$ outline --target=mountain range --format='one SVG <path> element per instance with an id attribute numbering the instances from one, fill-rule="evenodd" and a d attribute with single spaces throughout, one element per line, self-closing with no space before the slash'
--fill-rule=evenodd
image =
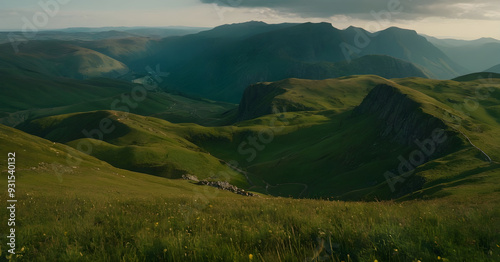
<path id="1" fill-rule="evenodd" d="M 421 36 L 414 31 L 392 27 L 375 33 L 356 27 L 338 29 L 327 23 L 300 23 L 268 24 L 256 21 L 213 28 L 77 28 L 41 33 L 35 40 L 0 44 L 0 148 L 2 172 L 1 187 L 9 190 L 4 217 L 16 216 L 16 258 L 0 250 L 0 260 L 53 261 L 392 261 L 498 261 L 500 257 L 500 75 L 496 52 L 485 58 L 473 58 L 480 53 L 494 52 L 498 41 L 486 38 L 473 41 L 442 39 Z M 3 222 L 0 231 L 13 233 Z M 10 34 L 0 32 L 0 39 Z"/>
<path id="2" fill-rule="evenodd" d="M 483 38 L 475 40 L 468 40 L 439 39 L 426 36 L 427 39 L 446 54 L 451 59 L 465 68 L 467 68 L 467 72 L 479 72 L 484 71 L 492 66 L 497 65 L 500 60 L 500 40 L 489 38 Z"/>
<path id="3" fill-rule="evenodd" d="M 0 47 L 3 51 L 3 60 L 12 62 L 1 67 L 22 67 L 30 70 L 42 72 L 49 70 L 55 75 L 82 79 L 89 77 L 101 76 L 132 80 L 148 74 L 147 68 L 158 68 L 163 72 L 169 72 L 169 77 L 162 80 L 161 88 L 216 100 L 237 103 L 247 86 L 256 82 L 275 81 L 293 77 L 308 79 L 324 79 L 357 74 L 375 74 L 386 78 L 403 77 L 426 77 L 444 79 L 449 79 L 468 72 L 464 67 L 454 62 L 439 49 L 414 31 L 395 28 L 390 28 L 373 34 L 361 28 L 351 27 L 344 30 L 338 29 L 327 23 L 283 24 L 266 24 L 262 22 L 250 22 L 241 24 L 226 25 L 194 34 L 173 36 L 164 38 L 154 38 L 138 36 L 85 41 L 79 39 L 67 40 L 34 40 L 20 46 L 20 52 L 7 52 L 12 46 L 7 43 Z M 68 49 L 56 57 L 51 57 L 50 50 Z M 79 72 L 75 74 L 63 72 L 70 67 L 70 72 Z M 44 65 L 39 62 L 39 58 L 44 59 Z"/>

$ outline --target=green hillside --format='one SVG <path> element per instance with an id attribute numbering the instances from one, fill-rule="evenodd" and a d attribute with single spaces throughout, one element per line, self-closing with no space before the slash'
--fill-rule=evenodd
<path id="1" fill-rule="evenodd" d="M 340 78 L 321 80 L 323 81 L 299 79 L 286 79 L 281 81 L 258 83 L 247 88 L 239 105 L 238 116 L 239 120 L 246 120 L 258 117 L 272 113 L 272 108 L 286 108 L 287 112 L 306 111 L 316 111 L 333 110 L 338 112 L 342 112 L 351 109 L 360 104 L 362 100 L 374 86 L 384 83 L 391 83 L 390 81 L 378 76 L 349 76 Z"/>
<path id="2" fill-rule="evenodd" d="M 112 195 L 126 194 L 131 196 L 138 195 L 142 196 L 166 193 L 183 195 L 195 191 L 196 187 L 184 181 L 166 179 L 116 168 L 102 161 L 63 144 L 52 142 L 0 124 L 0 141 L 2 145 L 1 154 L 7 156 L 8 152 L 16 152 L 16 180 L 20 184 L 18 196 L 24 199 L 32 193 L 41 194 L 45 191 L 63 195 L 75 195 L 74 189 L 79 191 L 75 192 L 82 197 L 87 196 L 105 199 Z M 7 162 L 5 157 L 1 163 L 4 168 Z M 2 170 L 2 175 L 7 175 L 7 170 Z M 7 180 L 3 179 L 1 183 L 5 185 Z M 147 188 L 147 193 L 143 190 Z"/>
<path id="3" fill-rule="evenodd" d="M 208 173 L 227 172 L 237 177 L 238 185 L 248 184 L 247 189 L 274 195 L 301 197 L 331 197 L 343 199 L 387 199 L 403 197 L 414 192 L 435 188 L 431 195 L 440 195 L 445 188 L 443 184 L 464 179 L 465 174 L 478 175 L 497 168 L 495 163 L 500 159 L 498 142 L 499 130 L 498 112 L 499 97 L 497 91 L 500 84 L 498 79 L 490 79 L 488 96 L 478 100 L 478 108 L 469 112 L 465 111 L 463 101 L 470 100 L 476 89 L 486 85 L 479 80 L 464 82 L 409 78 L 388 80 L 375 76 L 353 76 L 320 81 L 292 79 L 271 83 L 261 83 L 249 87 L 240 105 L 238 117 L 245 120 L 232 126 L 206 127 L 190 124 L 175 124 L 154 118 L 146 118 L 130 114 L 121 118 L 119 112 L 96 112 L 49 117 L 36 120 L 19 128 L 54 141 L 67 143 L 76 148 L 87 141 L 82 131 L 99 127 L 99 119 L 112 118 L 117 131 L 103 137 L 105 142 L 96 143 L 91 154 L 118 167 L 174 178 L 187 173 L 209 178 Z M 422 159 L 414 156 L 412 167 L 416 168 L 415 174 L 398 179 L 401 156 L 408 161 L 415 150 L 422 151 L 429 139 L 434 140 L 431 153 L 423 155 Z M 226 163 L 233 165 L 234 172 L 227 168 Z M 242 178 L 244 173 L 247 177 L 246 182 Z"/>
<path id="4" fill-rule="evenodd" d="M 10 256 L 2 246 L 1 257 L 18 261 L 23 260 L 93 261 L 119 258 L 129 261 L 165 261 L 236 260 L 275 261 L 277 257 L 285 261 L 321 260 L 342 261 L 428 261 L 437 260 L 494 261 L 500 259 L 500 247 L 498 200 L 500 196 L 498 170 L 487 171 L 480 175 L 465 174 L 461 181 L 444 184 L 446 193 L 436 200 L 392 202 L 345 202 L 322 200 L 304 200 L 267 197 L 247 198 L 219 190 L 201 188 L 188 182 L 161 178 L 118 169 L 65 145 L 55 143 L 0 125 L 1 155 L 16 151 L 16 198 L 18 202 L 16 235 L 18 248 L 15 256 Z M 0 186 L 6 188 L 6 179 L 1 179 Z M 0 228 L 4 233 L 9 229 L 2 223 Z M 6 209 L 2 209 L 1 216 L 7 216 Z M 7 159 L 3 158 L 0 163 L 5 166 Z M 429 197 L 434 192 L 425 192 Z M 8 175 L 4 169 L 2 175 Z"/>
<path id="5" fill-rule="evenodd" d="M 462 82 L 466 82 L 478 80 L 486 80 L 493 78 L 497 79 L 500 78 L 500 74 L 496 73 L 491 73 L 494 71 L 487 71 L 485 72 L 473 73 L 462 76 L 452 79 L 454 81 Z"/>
<path id="6" fill-rule="evenodd" d="M 0 76 L 3 80 L 0 84 L 0 123 L 12 126 L 19 124 L 27 120 L 48 116 L 71 113 L 101 110 L 119 110 L 147 116 L 153 116 L 175 122 L 189 122 L 207 125 L 215 125 L 230 122 L 234 117 L 236 105 L 196 98 L 190 98 L 180 95 L 162 92 L 158 89 L 148 91 L 151 87 L 146 88 L 133 83 L 105 78 L 98 78 L 83 80 L 79 80 L 43 75 L 39 73 L 25 70 L 5 69 L 0 69 Z"/>
<path id="7" fill-rule="evenodd" d="M 244 103 L 243 119 L 246 113 L 269 114 L 260 110 L 275 106 L 281 111 L 288 106 L 293 112 L 275 115 L 269 115 L 236 124 L 241 128 L 251 129 L 243 135 L 235 135 L 231 143 L 200 141 L 209 151 L 223 159 L 234 159 L 254 177 L 254 184 L 265 187 L 287 184 L 280 193 L 280 185 L 273 193 L 285 195 L 302 196 L 308 192 L 314 192 L 318 195 L 350 197 L 391 198 L 401 196 L 433 184 L 429 181 L 444 181 L 433 173 L 431 167 L 438 169 L 448 178 L 459 178 L 466 174 L 476 174 L 495 167 L 480 150 L 484 151 L 495 163 L 500 158 L 498 140 L 499 125 L 497 108 L 499 103 L 498 91 L 499 79 L 490 79 L 488 86 L 491 95 L 482 99 L 478 98 L 479 107 L 471 112 L 465 111 L 463 103 L 469 101 L 477 88 L 487 86 L 479 80 L 463 83 L 452 81 L 429 80 L 417 78 L 397 79 L 393 82 L 385 80 L 393 89 L 379 87 L 376 91 L 381 95 L 364 97 L 363 92 L 369 92 L 367 87 L 378 85 L 372 79 L 368 82 L 366 77 L 356 77 L 322 81 L 290 80 L 253 86 L 248 89 L 275 90 L 279 91 L 252 93 L 253 97 Z M 425 160 L 427 167 L 416 171 L 416 175 L 397 192 L 390 192 L 384 175 L 387 170 L 397 174 L 400 154 L 406 158 L 415 150 L 419 149 L 414 140 L 424 141 L 432 136 L 432 131 L 437 128 L 447 130 L 446 144 Z M 275 132 L 271 144 L 260 143 L 265 149 L 250 146 L 248 137 L 259 137 L 259 131 L 268 129 L 272 122 L 278 122 L 278 129 L 285 125 L 283 130 Z M 323 93 L 315 91 L 311 86 L 328 86 L 333 89 L 337 88 L 337 100 L 330 99 Z M 470 164 L 448 169 L 449 161 L 457 158 Z M 339 83 L 351 81 L 351 90 L 363 90 L 358 92 L 342 92 L 345 86 Z M 347 101 L 361 104 L 359 108 L 349 107 Z M 250 152 L 256 152 L 254 160 Z M 419 172 L 429 169 L 431 173 Z M 261 101 L 252 106 L 252 101 Z M 262 94 L 262 100 L 255 96 Z M 330 81 L 340 81 L 335 85 Z"/>
<path id="8" fill-rule="evenodd" d="M 15 69 L 23 69 L 38 72 L 50 76 L 56 76 L 83 79 L 91 77 L 117 77 L 121 75 L 126 74 L 129 70 L 127 66 L 119 61 L 93 50 L 70 44 L 68 42 L 52 40 L 53 41 L 30 41 L 20 47 L 19 52 L 15 52 L 10 43 L 0 45 L 0 68 Z"/>
<path id="9" fill-rule="evenodd" d="M 180 178 L 184 175 L 194 175 L 201 179 L 207 178 L 228 181 L 239 186 L 245 186 L 246 182 L 243 176 L 232 170 L 222 161 L 212 156 L 207 152 L 172 131 L 177 125 L 156 118 L 146 117 L 115 111 L 98 111 L 86 113 L 78 113 L 66 115 L 61 115 L 34 120 L 18 127 L 23 130 L 55 142 L 64 143 L 85 153 L 89 154 L 120 168 L 170 178 Z"/>

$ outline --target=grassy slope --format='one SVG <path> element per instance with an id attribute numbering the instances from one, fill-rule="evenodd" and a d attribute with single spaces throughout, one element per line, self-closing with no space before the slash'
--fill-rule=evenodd
<path id="1" fill-rule="evenodd" d="M 363 99 L 373 87 L 379 84 L 389 84 L 391 82 L 381 77 L 372 75 L 364 76 L 351 76 L 322 80 L 322 81 L 291 78 L 275 82 L 266 82 L 258 83 L 247 88 L 239 106 L 238 118 L 241 120 L 246 120 L 273 113 L 271 109 L 275 107 L 282 111 L 285 107 L 287 112 L 300 111 L 318 111 L 331 110 L 338 113 L 351 109 L 360 104 Z"/>
<path id="2" fill-rule="evenodd" d="M 357 106 L 368 93 L 374 85 L 390 82 L 385 79 L 377 76 L 349 76 L 333 79 L 329 79 L 322 81 L 292 79 L 282 80 L 281 85 L 285 90 L 290 91 L 276 97 L 277 100 L 286 101 L 287 103 L 300 104 L 305 107 L 314 109 L 310 111 L 333 110 L 337 112 L 342 112 Z"/>
<path id="3" fill-rule="evenodd" d="M 107 76 L 114 77 L 125 74 L 129 71 L 126 65 L 110 57 L 96 51 L 70 44 L 63 41 L 31 41 L 19 47 L 19 52 L 15 53 L 10 44 L 6 44 L 0 45 L 0 68 L 22 68 L 42 73 L 46 75 L 84 79 L 90 77 L 98 77 Z"/>
<path id="4" fill-rule="evenodd" d="M 1 123 L 13 126 L 27 120 L 47 116 L 97 110 L 108 110 L 114 108 L 123 108 L 133 113 L 144 115 L 151 115 L 174 122 L 192 122 L 207 125 L 213 125 L 227 122 L 227 118 L 232 116 L 221 116 L 225 112 L 235 109 L 235 105 L 200 99 L 193 99 L 178 95 L 161 92 L 148 92 L 144 100 L 132 100 L 131 105 L 124 101 L 123 96 L 129 96 L 137 85 L 123 81 L 101 78 L 91 79 L 83 81 L 64 78 L 45 76 L 35 72 L 17 69 L 0 69 L 2 80 L 0 84 L 0 91 L 2 95 L 0 99 L 0 119 Z M 138 96 L 143 95 L 138 92 Z"/>
<path id="5" fill-rule="evenodd" d="M 431 97 L 435 99 L 449 108 L 449 112 L 452 112 L 456 117 L 452 119 L 440 113 L 439 117 L 446 119 L 447 124 L 462 132 L 470 138 L 474 144 L 483 150 L 491 157 L 493 161 L 498 162 L 500 158 L 500 145 L 497 140 L 500 135 L 499 105 L 500 103 L 500 78 L 483 78 L 479 75 L 476 79 L 464 82 L 448 81 L 441 81 L 426 79 L 413 78 L 394 80 L 398 83 L 407 86 Z"/>
<path id="6" fill-rule="evenodd" d="M 238 186 L 245 186 L 246 182 L 241 175 L 232 170 L 219 160 L 197 146 L 172 131 L 177 125 L 156 118 L 146 117 L 114 111 L 98 111 L 94 112 L 69 114 L 37 119 L 19 128 L 53 141 L 64 143 L 97 157 L 120 168 L 172 178 L 179 178 L 185 174 L 191 174 L 203 178 L 216 178 L 222 180 L 227 180 Z M 101 127 L 102 119 L 110 122 L 109 126 Z M 103 130 L 101 137 L 91 130 Z M 89 138 L 85 132 L 90 132 Z"/>
<path id="7" fill-rule="evenodd" d="M 493 71 L 484 71 L 486 72 L 474 73 L 469 74 L 462 76 L 460 76 L 456 78 L 452 79 L 454 81 L 463 82 L 476 81 L 474 80 L 493 78 L 500 78 L 500 73 L 497 73 Z"/>
<path id="8" fill-rule="evenodd" d="M 184 151 L 169 155 L 170 159 L 166 157 L 167 150 L 161 148 L 162 143 L 172 143 L 167 141 L 157 142 L 153 131 L 188 140 L 193 148 L 200 146 L 219 158 L 228 162 L 237 161 L 242 169 L 248 170 L 253 190 L 287 196 L 334 196 L 349 199 L 370 198 L 391 198 L 397 196 L 390 192 L 383 173 L 398 166 L 400 155 L 407 157 L 413 150 L 418 149 L 415 145 L 403 145 L 380 136 L 379 132 L 385 125 L 373 117 L 351 115 L 353 108 L 360 103 L 373 86 L 382 83 L 391 84 L 412 100 L 417 102 L 424 113 L 439 119 L 444 119 L 444 112 L 451 112 L 465 119 L 461 128 L 449 123 L 450 131 L 459 130 L 465 134 L 478 146 L 497 160 L 497 144 L 495 137 L 499 129 L 495 117 L 485 112 L 495 112 L 498 97 L 493 96 L 483 102 L 484 107 L 474 112 L 471 118 L 453 108 L 454 104 L 466 97 L 470 92 L 471 83 L 430 80 L 417 78 L 399 79 L 394 82 L 375 76 L 354 76 L 320 81 L 290 79 L 266 85 L 277 85 L 287 92 L 270 98 L 269 102 L 279 108 L 299 104 L 312 110 L 307 112 L 290 112 L 279 115 L 269 115 L 238 123 L 232 127 L 219 127 L 207 128 L 192 124 L 176 125 L 164 121 L 130 115 L 121 121 L 127 128 L 140 129 L 140 133 L 128 131 L 129 135 L 119 134 L 115 137 L 105 138 L 108 143 L 102 143 L 95 148 L 94 154 L 120 167 L 157 174 L 165 174 L 173 171 L 194 173 L 202 177 L 208 177 L 204 173 L 206 166 L 197 169 L 195 161 L 200 161 L 209 166 L 217 166 L 217 161 L 203 158 L 183 158 Z M 441 159 L 446 155 L 436 155 L 434 160 L 421 169 L 426 170 L 433 165 L 443 170 L 439 175 L 428 175 L 423 170 L 419 176 L 425 178 L 428 186 L 435 185 L 435 181 L 451 181 L 468 173 L 477 174 L 470 171 L 484 166 L 483 158 L 478 150 L 472 148 L 463 136 L 457 134 L 463 146 L 454 150 L 465 150 L 450 159 L 465 159 L 473 164 L 451 170 L 446 168 L 448 161 Z M 84 114 L 71 116 L 77 124 L 78 130 L 65 130 L 70 124 L 51 124 L 55 117 L 38 120 L 33 123 L 51 123 L 50 133 L 39 134 L 53 140 L 67 142 L 76 147 L 80 141 L 73 141 L 82 138 L 81 131 L 84 127 L 90 129 L 81 118 Z M 274 137 L 271 143 L 263 145 L 265 149 L 256 151 L 256 157 L 250 161 L 248 151 L 243 152 L 238 147 L 250 137 L 257 137 L 262 130 L 266 131 L 273 130 Z M 164 168 L 163 161 L 168 161 L 173 169 Z M 77 133 L 76 137 L 67 138 L 62 135 Z M 277 125 L 275 129 L 268 129 L 273 120 Z M 38 127 L 26 129 L 36 134 Z M 422 140 L 431 135 L 425 134 Z M 247 144 L 244 149 L 252 148 Z M 407 185 L 413 185 L 410 179 Z"/>
<path id="9" fill-rule="evenodd" d="M 277 198 L 248 198 L 212 189 L 204 190 L 185 181 L 175 181 L 118 169 L 66 146 L 41 139 L 4 126 L 0 126 L 0 154 L 4 156 L 11 151 L 16 151 L 17 180 L 17 256 L 11 256 L 16 261 L 86 261 L 109 260 L 136 261 L 246 261 L 251 253 L 254 261 L 302 261 L 306 259 L 326 259 L 330 261 L 433 261 L 440 257 L 449 261 L 494 261 L 500 259 L 500 236 L 498 202 L 500 191 L 491 192 L 487 195 L 471 187 L 466 197 L 424 201 L 355 203 L 317 200 L 297 200 Z M 84 160 L 78 165 L 66 164 L 67 155 Z M 2 244 L 0 258 L 9 257 Z M 0 230 L 7 233 L 6 223 L 1 223 Z M 0 187 L 6 188 L 6 179 L 1 179 Z M 2 218 L 7 215 L 5 208 L 0 211 Z M 7 161 L 4 157 L 0 163 L 4 167 Z M 3 168 L 2 176 L 8 175 Z"/>
<path id="10" fill-rule="evenodd" d="M 0 87 L 2 94 L 1 111 L 11 113 L 35 108 L 49 108 L 74 104 L 91 100 L 97 100 L 106 97 L 114 96 L 127 91 L 131 88 L 130 84 L 118 81 L 102 79 L 90 81 L 78 81 L 62 78 L 44 76 L 38 73 L 30 71 L 13 69 L 0 69 L 0 73 L 2 80 Z"/>
<path id="11" fill-rule="evenodd" d="M 308 185 L 311 191 L 339 196 L 349 192 L 344 198 L 360 198 L 364 196 L 384 198 L 390 196 L 383 174 L 399 164 L 398 155 L 407 157 L 417 146 L 403 146 L 386 141 L 373 131 L 380 127 L 379 121 L 364 117 L 351 118 L 350 113 L 353 107 L 343 106 L 358 103 L 362 98 L 361 93 L 343 93 L 343 85 L 338 83 L 329 87 L 336 90 L 338 100 L 333 100 L 313 87 L 325 87 L 327 82 L 340 80 L 314 81 L 292 79 L 270 84 L 282 87 L 288 84 L 287 92 L 271 99 L 272 103 L 283 105 L 300 103 L 316 111 L 284 114 L 289 123 L 284 131 L 275 134 L 274 140 L 249 163 L 246 159 L 248 155 L 237 154 L 238 145 L 252 133 L 236 134 L 230 144 L 218 142 L 201 143 L 212 153 L 224 159 L 233 159 L 255 176 L 253 182 L 263 189 L 267 183 L 272 186 L 284 183 L 303 183 Z M 398 86 L 399 90 L 420 103 L 421 111 L 445 121 L 452 131 L 459 130 L 469 137 L 473 143 L 486 152 L 496 162 L 499 158 L 498 133 L 500 129 L 497 110 L 499 102 L 498 89 L 500 82 L 491 78 L 487 86 L 493 86 L 491 96 L 481 101 L 478 109 L 468 113 L 470 117 L 454 107 L 472 98 L 476 87 L 483 85 L 478 81 L 464 83 L 413 78 L 395 80 L 392 84 Z M 449 156 L 441 156 L 419 169 L 418 175 L 425 178 L 426 182 L 424 188 L 438 184 L 461 180 L 468 175 L 473 175 L 496 168 L 485 162 L 483 155 L 469 145 L 464 136 L 458 135 L 464 146 L 461 151 Z M 270 115 L 236 124 L 248 129 L 256 136 L 260 130 L 265 130 L 275 116 Z M 277 188 L 270 187 L 273 193 L 298 196 L 303 193 L 304 185 L 283 185 Z M 444 112 L 449 112 L 463 119 L 461 127 L 447 121 Z M 367 80 L 362 77 L 356 77 L 352 80 L 351 91 L 358 83 L 362 88 Z M 469 163 L 469 165 L 458 165 L 458 163 Z"/>

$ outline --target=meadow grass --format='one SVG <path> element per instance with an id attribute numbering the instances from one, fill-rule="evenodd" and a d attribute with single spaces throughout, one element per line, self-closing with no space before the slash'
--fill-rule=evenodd
<path id="1" fill-rule="evenodd" d="M 500 257 L 500 211 L 495 203 L 475 202 L 478 198 L 467 203 L 442 200 L 435 201 L 385 202 L 364 203 L 258 197 L 246 198 L 224 194 L 204 202 L 191 196 L 127 197 L 123 195 L 110 194 L 106 197 L 94 197 L 90 194 L 69 190 L 56 193 L 40 192 L 24 193 L 19 200 L 18 253 L 12 261 L 249 261 L 250 253 L 255 261 L 437 261 L 439 257 L 443 261 L 498 261 Z M 7 257 L 4 249 L 1 257 Z"/>
<path id="2" fill-rule="evenodd" d="M 17 202 L 16 219 L 17 253 L 11 257 L 7 252 L 5 243 L 1 245 L 0 260 L 23 261 L 249 261 L 251 256 L 253 261 L 437 261 L 444 261 L 498 261 L 500 257 L 500 222 L 498 173 L 485 173 L 482 182 L 451 186 L 452 194 L 443 198 L 422 201 L 348 202 L 322 200 L 277 198 L 264 195 L 260 197 L 244 197 L 209 187 L 197 186 L 187 181 L 174 180 L 122 170 L 65 146 L 26 134 L 14 129 L 0 126 L 1 155 L 6 156 L 8 151 L 16 150 L 16 194 Z M 53 169 L 65 164 L 67 156 L 82 159 L 79 165 L 65 167 L 61 170 Z M 4 238 L 8 230 L 7 223 L 0 223 L 0 233 Z M 7 218 L 7 208 L 0 208 L 0 217 Z M 0 179 L 0 188 L 7 188 L 7 179 Z M 6 203 L 6 193 L 1 193 L 0 202 Z M 6 178 L 7 172 L 2 169 L 0 176 Z M 5 166 L 6 159 L 0 159 L 1 166 Z"/>

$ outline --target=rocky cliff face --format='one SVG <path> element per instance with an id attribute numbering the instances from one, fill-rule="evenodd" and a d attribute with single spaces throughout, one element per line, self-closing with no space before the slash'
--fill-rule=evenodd
<path id="1" fill-rule="evenodd" d="M 393 86 L 382 84 L 375 87 L 366 97 L 363 101 L 353 112 L 353 117 L 361 116 L 370 117 L 376 117 L 381 123 L 375 127 L 375 131 L 380 133 L 380 138 L 385 139 L 405 146 L 409 151 L 402 150 L 399 158 L 400 164 L 395 164 L 393 169 L 387 171 L 395 175 L 404 177 L 393 193 L 393 197 L 397 198 L 418 190 L 422 188 L 426 181 L 424 177 L 419 176 L 417 172 L 414 176 L 405 172 L 416 170 L 420 166 L 434 159 L 436 159 L 460 149 L 464 144 L 458 133 L 450 127 L 446 125 L 444 121 L 435 116 L 423 111 L 423 104 L 414 97 Z"/>
<path id="2" fill-rule="evenodd" d="M 459 143 L 456 138 L 458 133 L 453 131 L 440 119 L 423 111 L 421 104 L 410 97 L 397 88 L 389 85 L 382 84 L 377 86 L 370 92 L 359 106 L 354 110 L 353 115 L 371 115 L 376 117 L 383 122 L 379 131 L 381 137 L 388 138 L 393 141 L 404 145 L 413 146 L 416 140 L 432 139 L 433 132 L 437 130 L 444 130 L 447 137 L 446 143 L 442 143 L 438 149 L 441 151 Z"/>
<path id="3" fill-rule="evenodd" d="M 277 96 L 287 91 L 284 89 L 268 83 L 257 83 L 246 88 L 239 105 L 238 112 L 238 121 L 251 119 L 260 116 L 272 113 L 272 100 Z"/>
<path id="4" fill-rule="evenodd" d="M 284 109 L 288 112 L 300 111 L 315 110 L 304 105 L 276 97 L 288 91 L 286 89 L 280 86 L 290 80 L 282 80 L 284 81 L 269 83 L 257 83 L 246 88 L 238 109 L 238 113 L 237 120 L 239 121 L 251 119 L 265 115 L 274 113 L 273 108 L 278 109 L 281 113 Z"/>

